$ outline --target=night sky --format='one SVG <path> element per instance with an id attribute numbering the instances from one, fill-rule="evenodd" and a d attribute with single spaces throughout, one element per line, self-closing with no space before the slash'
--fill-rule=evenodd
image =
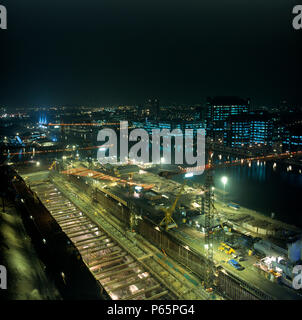
<path id="1" fill-rule="evenodd" d="M 8 31 L 0 30 L 0 53 L 1 57 L 0 84 L 0 106 L 14 107 L 64 105 L 142 104 L 149 97 L 159 97 L 162 104 L 179 103 L 203 103 L 207 96 L 220 95 L 235 95 L 251 98 L 254 105 L 274 105 L 285 99 L 292 104 L 302 104 L 302 30 L 298 31 L 292 28 L 292 8 L 302 0 L 159 0 L 84 0 L 0 0 L 0 4 L 6 5 L 8 13 Z"/>

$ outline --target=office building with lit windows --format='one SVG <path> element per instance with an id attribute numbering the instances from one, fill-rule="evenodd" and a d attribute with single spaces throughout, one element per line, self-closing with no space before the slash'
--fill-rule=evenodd
<path id="1" fill-rule="evenodd" d="M 146 130 L 151 136 L 152 132 L 152 129 L 166 129 L 171 131 L 175 129 L 179 129 L 183 131 L 182 132 L 184 135 L 186 129 L 192 129 L 195 134 L 197 129 L 205 129 L 205 123 L 202 121 L 151 121 L 147 120 L 143 122 L 133 122 L 133 126 L 137 128 L 142 128 Z"/>
<path id="2" fill-rule="evenodd" d="M 295 126 L 286 128 L 285 131 L 284 137 L 282 142 L 283 146 L 283 150 L 291 152 L 300 151 L 302 150 L 302 127 L 301 125 L 297 125 Z"/>
<path id="3" fill-rule="evenodd" d="M 225 140 L 225 144 L 231 147 L 245 147 L 259 145 L 272 145 L 272 127 L 273 129 L 272 121 L 267 113 L 262 112 L 258 113 L 243 114 L 235 116 L 231 116 L 227 121 L 228 125 L 227 126 L 226 133 L 227 139 Z"/>
<path id="4" fill-rule="evenodd" d="M 223 141 L 227 139 L 227 133 L 228 119 L 233 116 L 240 115 L 244 113 L 248 113 L 250 109 L 250 100 L 237 97 L 216 97 L 212 98 L 207 98 L 207 113 L 206 118 L 207 132 L 207 136 L 215 140 L 219 140 Z"/>

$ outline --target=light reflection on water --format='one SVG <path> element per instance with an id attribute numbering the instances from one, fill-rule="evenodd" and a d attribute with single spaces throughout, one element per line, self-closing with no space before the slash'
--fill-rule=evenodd
<path id="1" fill-rule="evenodd" d="M 259 165 L 255 160 L 250 167 L 246 165 L 216 169 L 214 172 L 214 183 L 216 188 L 223 190 L 223 185 L 221 181 L 221 176 L 228 176 L 228 181 L 225 188 L 227 193 L 226 200 L 235 202 L 243 206 L 261 212 L 269 217 L 273 211 L 275 214 L 275 218 L 294 225 L 302 227 L 302 175 L 296 167 L 292 172 L 287 172 L 286 165 L 282 165 L 278 163 L 276 168 L 273 168 L 273 162 L 259 162 Z M 205 174 L 191 178 L 193 182 L 204 183 Z M 175 180 L 179 181 L 183 178 L 175 177 Z"/>

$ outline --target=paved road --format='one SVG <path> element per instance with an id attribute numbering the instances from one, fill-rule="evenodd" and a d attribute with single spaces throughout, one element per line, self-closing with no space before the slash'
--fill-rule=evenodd
<path id="1" fill-rule="evenodd" d="M 216 263 L 221 265 L 225 270 L 243 280 L 249 284 L 255 286 L 264 292 L 276 299 L 287 300 L 301 300 L 302 298 L 298 293 L 291 289 L 279 284 L 272 282 L 267 279 L 257 271 L 253 265 L 256 261 L 256 257 L 247 257 L 247 260 L 243 262 L 240 262 L 245 269 L 241 271 L 237 270 L 226 262 L 233 257 L 223 252 L 218 251 L 220 241 L 216 241 L 214 244 L 214 255 L 213 257 Z M 188 245 L 199 252 L 204 255 L 205 254 L 204 247 L 204 238 L 201 233 L 198 239 L 198 233 L 192 231 L 192 237 L 188 236 L 190 228 L 186 228 L 186 233 L 182 232 L 180 227 L 180 230 L 172 230 L 179 238 L 188 243 Z"/>

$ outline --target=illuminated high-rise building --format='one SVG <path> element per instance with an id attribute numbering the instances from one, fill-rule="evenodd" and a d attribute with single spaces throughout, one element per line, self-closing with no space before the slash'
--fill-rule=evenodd
<path id="1" fill-rule="evenodd" d="M 243 99 L 236 97 L 228 97 L 216 97 L 207 99 L 207 112 L 206 116 L 207 130 L 207 136 L 215 140 L 219 140 L 224 141 L 227 137 L 227 121 L 229 117 L 242 114 L 243 113 L 248 113 L 250 109 L 250 99 Z"/>
<path id="2" fill-rule="evenodd" d="M 231 147 L 243 147 L 259 145 L 270 145 L 272 142 L 272 121 L 268 114 L 264 112 L 259 113 L 254 113 L 237 115 L 229 117 L 227 121 L 227 131 L 226 129 L 227 138 L 224 143 Z"/>

